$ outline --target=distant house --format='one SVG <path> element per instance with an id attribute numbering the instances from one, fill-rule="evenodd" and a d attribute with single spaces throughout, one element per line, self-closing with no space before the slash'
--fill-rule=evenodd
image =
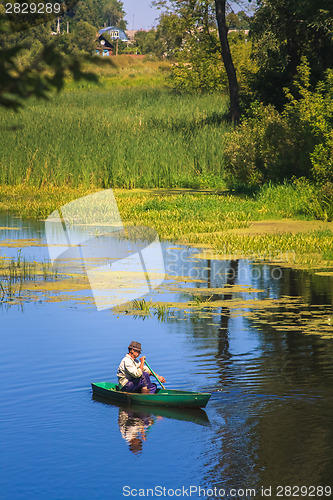
<path id="1" fill-rule="evenodd" d="M 114 45 L 116 49 L 115 51 L 115 55 L 118 55 L 118 44 L 119 40 L 128 43 L 129 41 L 124 30 L 114 26 L 109 26 L 98 31 L 97 35 L 99 42 L 99 44 L 103 46 L 103 50 L 102 55 L 114 55 Z M 100 53 L 100 47 L 95 52 Z"/>
<path id="2" fill-rule="evenodd" d="M 113 55 L 114 45 L 109 41 L 101 35 L 97 34 L 97 38 L 96 40 L 97 44 L 96 49 L 96 53 L 100 55 L 101 54 L 104 56 L 108 56 Z"/>
<path id="3" fill-rule="evenodd" d="M 125 41 L 123 42 L 127 42 L 129 41 L 125 32 L 125 31 L 117 27 L 113 26 L 110 26 L 99 30 L 98 34 L 115 41 L 118 40 Z"/>

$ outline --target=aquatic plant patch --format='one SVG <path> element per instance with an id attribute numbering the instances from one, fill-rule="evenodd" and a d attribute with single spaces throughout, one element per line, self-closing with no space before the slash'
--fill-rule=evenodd
<path id="1" fill-rule="evenodd" d="M 155 317 L 160 321 L 210 321 L 210 327 L 221 328 L 221 317 L 231 318 L 242 317 L 252 326 L 259 329 L 265 325 L 277 332 L 281 331 L 295 333 L 318 335 L 324 338 L 333 338 L 333 313 L 332 304 L 308 305 L 305 295 L 270 297 L 265 285 L 267 277 L 267 268 L 261 280 L 259 274 L 254 278 L 264 286 L 260 288 L 246 284 L 250 276 L 249 270 L 257 267 L 252 263 L 245 277 L 242 272 L 242 265 L 238 266 L 237 274 L 240 284 L 226 284 L 222 286 L 207 286 L 207 277 L 201 275 L 197 278 L 168 274 L 156 294 L 148 299 L 139 298 L 110 309 L 110 313 L 129 315 L 142 319 Z M 20 250 L 16 258 L 0 258 L 0 304 L 22 305 L 26 302 L 34 301 L 57 302 L 64 304 L 72 303 L 81 304 L 86 307 L 95 307 L 88 279 L 82 266 L 82 273 L 77 273 L 79 264 L 75 263 L 76 273 L 71 273 L 73 264 L 70 260 L 61 262 L 61 269 L 54 268 L 49 262 L 29 262 L 21 257 Z M 230 276 L 230 271 L 227 275 L 219 277 L 220 282 Z M 332 273 L 316 273 L 329 277 Z M 199 252 L 195 252 L 194 257 L 200 256 Z M 206 266 L 208 271 L 211 266 Z"/>
<path id="2" fill-rule="evenodd" d="M 228 193 L 220 193 L 210 189 L 203 192 L 185 189 L 143 189 L 131 190 L 115 189 L 114 192 L 122 220 L 127 225 L 145 226 L 154 228 L 162 240 L 173 241 L 182 245 L 189 244 L 198 247 L 206 248 L 220 259 L 237 258 L 248 258 L 258 261 L 269 261 L 292 267 L 314 268 L 323 270 L 333 268 L 333 223 L 324 221 L 300 219 L 300 211 L 303 207 L 296 204 L 291 212 L 290 197 L 297 197 L 297 192 L 285 189 L 286 207 L 281 201 L 281 187 L 277 187 L 279 194 L 279 204 L 277 208 L 272 201 L 268 205 L 259 194 L 256 198 Z M 68 186 L 56 186 L 46 185 L 41 187 L 22 185 L 12 186 L 0 185 L 0 210 L 15 213 L 27 218 L 45 218 L 57 208 L 79 197 L 98 191 L 97 187 L 87 189 L 83 186 L 76 188 Z M 272 188 L 269 197 L 273 199 Z"/>

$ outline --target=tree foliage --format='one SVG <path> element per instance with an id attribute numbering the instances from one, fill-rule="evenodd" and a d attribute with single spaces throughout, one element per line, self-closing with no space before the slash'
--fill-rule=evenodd
<path id="1" fill-rule="evenodd" d="M 280 181 L 294 177 L 305 177 L 321 185 L 333 185 L 333 133 L 332 129 L 333 117 L 333 71 L 328 69 L 323 80 L 317 83 L 315 90 L 310 90 L 311 73 L 308 61 L 304 57 L 297 69 L 297 74 L 292 86 L 295 92 L 285 88 L 286 104 L 282 113 L 278 112 L 271 104 L 267 105 L 257 102 L 253 103 L 246 117 L 237 129 L 224 137 L 224 158 L 226 179 L 231 186 L 244 185 L 252 187 L 256 187 L 269 181 Z"/>
<path id="2" fill-rule="evenodd" d="M 216 69 L 216 64 L 209 65 L 210 59 L 214 62 L 218 61 L 220 57 L 224 65 L 228 83 L 228 87 L 230 99 L 230 115 L 231 119 L 234 123 L 238 122 L 240 113 L 239 108 L 238 83 L 235 69 L 230 49 L 228 37 L 228 28 L 226 20 L 227 10 L 226 12 L 227 5 L 226 0 L 169 0 L 154 0 L 154 5 L 164 9 L 168 12 L 176 15 L 182 20 L 184 33 L 181 48 L 184 52 L 189 54 L 190 61 L 184 64 L 189 64 L 187 74 L 191 75 L 190 71 L 197 71 L 197 75 L 193 75 L 191 85 L 202 82 L 202 88 L 211 87 L 211 83 L 215 78 L 219 78 L 220 71 L 216 70 L 214 75 L 209 75 L 211 67 Z M 176 69 L 176 76 L 179 76 Z M 187 68 L 183 64 L 182 68 Z M 194 60 L 197 64 L 193 65 Z M 202 60 L 200 63 L 200 56 Z"/>
<path id="3" fill-rule="evenodd" d="M 250 18 L 244 11 L 240 11 L 236 13 L 235 12 L 231 12 L 226 15 L 226 18 L 227 24 L 230 30 L 249 30 L 250 26 Z"/>
<path id="4" fill-rule="evenodd" d="M 7 19 L 0 15 L 0 105 L 17 110 L 21 107 L 26 99 L 32 96 L 46 99 L 52 90 L 60 91 L 64 86 L 66 75 L 71 74 L 75 81 L 82 79 L 97 82 L 99 78 L 92 72 L 88 72 L 83 69 L 84 62 L 88 60 L 98 64 L 106 64 L 98 58 L 91 58 L 86 53 L 83 57 L 74 51 L 67 53 L 63 50 L 66 37 L 58 36 L 52 36 L 50 24 L 38 26 L 31 29 L 16 33 L 11 33 Z M 81 26 L 85 34 L 87 27 L 83 20 Z"/>
<path id="5" fill-rule="evenodd" d="M 311 85 L 313 89 L 317 82 L 323 78 L 327 68 L 333 68 L 333 2 L 329 0 L 317 0 L 313 2 L 309 0 L 258 0 L 258 7 L 251 23 L 251 37 L 253 41 L 253 55 L 259 69 L 253 83 L 253 88 L 257 96 L 265 103 L 271 103 L 281 108 L 286 101 L 283 88 L 291 85 L 303 57 L 306 57 L 311 69 Z"/>
<path id="6" fill-rule="evenodd" d="M 185 28 L 184 20 L 174 13 L 162 13 L 159 19 L 159 23 L 156 29 L 155 28 L 148 31 L 138 31 L 135 36 L 135 44 L 141 54 L 152 54 L 160 58 L 175 58 L 183 46 L 186 29 Z"/>
<path id="7" fill-rule="evenodd" d="M 100 29 L 105 26 L 114 25 L 125 30 L 126 26 L 126 21 L 124 20 L 125 12 L 123 2 L 119 0 L 80 0 L 73 9 L 68 12 L 64 17 L 64 21 L 70 20 L 71 24 L 73 24 L 74 30 L 77 22 L 84 21 L 95 27 L 96 30 Z"/>
<path id="8" fill-rule="evenodd" d="M 124 20 L 125 11 L 124 10 L 123 2 L 118 0 L 107 0 L 103 7 L 103 13 L 104 17 L 108 19 L 108 25 L 113 26 L 118 26 L 119 28 L 126 29 L 126 23 Z"/>
<path id="9" fill-rule="evenodd" d="M 152 54 L 158 57 L 162 55 L 162 49 L 161 44 L 158 38 L 156 29 L 152 29 L 148 31 L 141 30 L 136 32 L 134 38 L 135 50 L 140 54 L 148 55 Z"/>

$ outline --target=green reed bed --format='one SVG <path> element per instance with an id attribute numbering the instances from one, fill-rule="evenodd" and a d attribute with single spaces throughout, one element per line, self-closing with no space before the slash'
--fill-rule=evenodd
<path id="1" fill-rule="evenodd" d="M 221 255 L 249 258 L 268 261 L 282 261 L 293 267 L 299 266 L 328 268 L 333 266 L 333 223 L 313 219 L 311 211 L 311 193 L 287 184 L 283 186 L 266 186 L 254 197 L 231 194 L 219 194 L 206 190 L 203 194 L 194 190 L 178 189 L 127 190 L 115 188 L 114 192 L 122 220 L 125 224 L 151 227 L 155 229 L 161 239 L 210 247 Z M 56 208 L 99 189 L 97 188 L 46 185 L 39 187 L 22 184 L 15 186 L 0 186 L 0 211 L 6 210 L 20 215 L 26 218 L 47 218 Z M 268 231 L 264 230 L 262 234 L 251 234 L 251 225 L 263 221 L 268 221 Z M 280 234 L 270 234 L 278 223 L 280 227 Z"/>
<path id="2" fill-rule="evenodd" d="M 161 238 L 185 244 L 199 245 L 209 247 L 222 258 L 249 258 L 260 261 L 277 262 L 293 267 L 318 268 L 333 268 L 333 222 L 314 221 L 310 210 L 312 193 L 286 183 L 284 186 L 266 186 L 254 197 L 231 194 L 218 195 L 214 194 L 187 193 L 173 194 L 171 190 L 157 191 L 115 191 L 118 206 L 123 220 L 135 224 L 139 224 L 155 228 Z M 251 224 L 267 220 L 269 226 L 261 234 L 250 233 Z M 280 232 L 274 235 L 274 228 L 280 224 Z"/>
<path id="3" fill-rule="evenodd" d="M 143 319 L 147 316 L 152 316 L 152 314 L 157 317 L 158 320 L 162 322 L 166 321 L 169 318 L 171 310 L 168 304 L 159 303 L 155 303 L 151 300 L 147 302 L 144 298 L 143 299 L 135 300 L 130 303 L 126 304 L 125 308 L 121 308 L 117 309 L 120 311 L 124 310 L 125 313 L 129 313 L 133 314 L 136 318 L 140 317 Z"/>
<path id="4" fill-rule="evenodd" d="M 52 282 L 58 279 L 58 270 L 52 266 L 52 264 L 48 262 L 31 262 L 21 257 L 21 251 L 19 250 L 16 257 L 10 259 L 0 258 L 0 302 L 11 300 L 20 299 L 22 294 L 26 295 L 27 291 L 24 289 L 24 285 L 28 282 L 41 283 Z"/>
<path id="5" fill-rule="evenodd" d="M 56 186 L 52 184 L 45 184 L 39 187 L 24 183 L 16 185 L 0 185 L 0 212 L 9 212 L 20 216 L 25 219 L 45 219 L 56 209 L 71 201 L 96 191 L 96 189 L 88 189 L 82 186 L 76 188 L 66 185 L 60 186 Z"/>
<path id="6" fill-rule="evenodd" d="M 218 94 L 202 96 L 179 96 L 166 88 L 108 88 L 102 87 L 76 88 L 71 84 L 68 90 L 46 102 L 30 102 L 18 114 L 5 110 L 0 111 L 0 127 L 2 139 L 0 158 L 0 184 L 17 185 L 22 183 L 39 187 L 48 184 L 93 187 L 114 187 L 137 188 L 187 186 L 198 187 L 202 184 L 221 184 L 222 163 L 221 142 L 223 135 L 229 126 L 222 121 L 226 106 L 225 99 Z"/>
<path id="7" fill-rule="evenodd" d="M 209 237 L 210 233 L 242 228 L 246 228 L 251 221 L 287 219 L 313 219 L 310 209 L 312 193 L 303 191 L 289 184 L 274 186 L 265 186 L 254 196 L 245 196 L 234 193 L 219 194 L 219 191 L 207 190 L 203 193 L 195 191 L 179 190 L 135 190 L 131 191 L 119 190 L 115 191 L 117 201 L 123 220 L 127 220 L 137 224 L 145 224 L 153 227 L 166 239 L 174 240 L 189 234 L 202 234 L 202 238 Z"/>
<path id="8" fill-rule="evenodd" d="M 231 259 L 249 259 L 257 261 L 273 263 L 275 262 L 290 267 L 312 269 L 332 269 L 333 265 L 333 230 L 322 230 L 318 229 L 310 232 L 305 232 L 279 234 L 247 235 L 237 235 L 228 233 L 222 234 L 211 234 L 209 238 L 210 246 L 214 251 L 203 254 L 204 258 L 212 257 L 230 260 Z M 185 239 L 181 238 L 180 242 L 189 242 L 195 246 L 198 245 L 206 244 L 207 238 L 201 234 L 193 234 Z"/>

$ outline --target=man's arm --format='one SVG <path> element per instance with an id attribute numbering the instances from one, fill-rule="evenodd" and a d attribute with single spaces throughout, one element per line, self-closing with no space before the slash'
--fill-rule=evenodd
<path id="1" fill-rule="evenodd" d="M 149 375 L 153 375 L 151 371 L 148 367 L 144 367 L 145 360 L 145 356 L 142 356 L 140 359 L 140 367 L 142 371 L 145 371 L 149 373 Z M 155 374 L 162 384 L 163 383 L 166 381 L 164 377 L 159 375 L 156 372 Z"/>

